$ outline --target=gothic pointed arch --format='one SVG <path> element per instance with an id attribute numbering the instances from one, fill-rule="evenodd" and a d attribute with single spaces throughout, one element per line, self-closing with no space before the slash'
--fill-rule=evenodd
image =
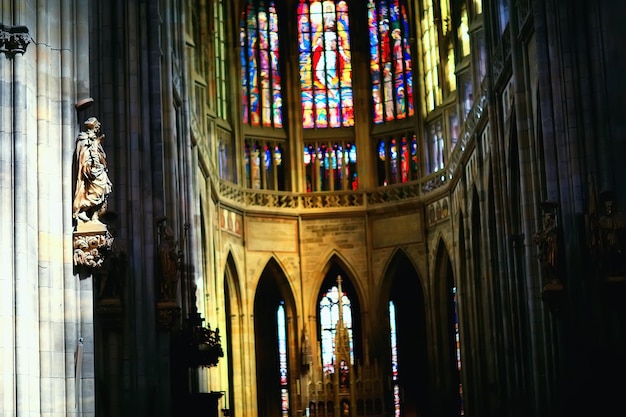
<path id="1" fill-rule="evenodd" d="M 522 216 L 520 195 L 521 197 L 521 180 L 520 163 L 519 146 L 517 134 L 516 119 L 515 110 L 513 109 L 510 117 L 506 125 L 510 129 L 505 133 L 508 137 L 508 153 L 507 174 L 508 182 L 507 186 L 508 192 L 507 198 L 508 206 L 504 208 L 510 215 L 509 219 L 511 231 L 516 234 L 521 232 Z"/>
<path id="2" fill-rule="evenodd" d="M 435 257 L 434 279 L 435 285 L 435 301 L 438 315 L 437 326 L 435 330 L 439 348 L 436 353 L 437 357 L 436 364 L 437 373 L 440 377 L 440 388 L 442 392 L 442 403 L 436 408 L 445 410 L 443 415 L 463 415 L 463 406 L 462 387 L 460 375 L 462 365 L 461 358 L 460 337 L 458 313 L 457 290 L 453 268 L 450 258 L 450 252 L 441 238 L 438 242 Z"/>
<path id="3" fill-rule="evenodd" d="M 295 299 L 287 277 L 276 258 L 272 257 L 267 263 L 261 274 L 254 297 L 254 327 L 257 385 L 258 417 L 265 417 L 286 415 L 295 403 L 295 378 L 291 375 L 296 370 L 297 316 Z"/>
<path id="4" fill-rule="evenodd" d="M 342 290 L 349 300 L 351 313 L 351 331 L 353 343 L 352 347 L 354 360 L 359 360 L 363 358 L 363 333 L 362 324 L 363 304 L 364 300 L 358 287 L 353 270 L 343 257 L 333 251 L 325 265 L 324 272 L 315 301 L 315 306 L 313 310 L 317 312 L 317 323 L 316 328 L 318 340 L 321 341 L 322 333 L 322 326 L 320 314 L 320 303 L 328 294 L 333 288 L 337 288 L 337 278 L 341 276 L 342 284 Z"/>
<path id="5" fill-rule="evenodd" d="M 315 278 L 320 288 L 324 286 L 323 284 L 331 270 L 340 270 L 344 272 L 343 279 L 349 279 L 352 287 L 359 300 L 364 300 L 366 292 L 361 282 L 358 278 L 358 274 L 355 268 L 337 248 L 331 247 L 324 255 L 320 257 L 319 265 L 325 265 L 320 270 L 319 274 Z M 308 300 L 310 311 L 316 311 L 318 301 L 318 294 L 312 294 L 312 297 Z"/>
<path id="6" fill-rule="evenodd" d="M 230 404 L 230 413 L 236 413 L 236 404 L 241 404 L 242 393 L 238 392 L 234 389 L 235 383 L 235 376 L 232 369 L 243 369 L 243 363 L 244 359 L 240 353 L 244 351 L 242 339 L 235 336 L 244 334 L 242 321 L 244 316 L 241 289 L 239 284 L 240 280 L 233 254 L 229 250 L 226 260 L 224 271 L 224 292 L 226 324 L 225 334 L 226 360 L 228 364 L 228 378 L 229 392 L 231 397 L 227 403 Z M 241 374 L 236 377 L 240 378 Z"/>
<path id="7" fill-rule="evenodd" d="M 430 407 L 428 391 L 429 371 L 427 348 L 428 344 L 427 335 L 424 291 L 421 279 L 411 259 L 404 250 L 398 249 L 392 257 L 384 273 L 379 301 L 376 309 L 379 320 L 374 338 L 377 342 L 372 348 L 376 357 L 384 358 L 381 364 L 392 382 L 386 395 L 386 407 L 390 411 L 399 406 L 401 415 L 426 415 Z M 395 322 L 395 350 L 390 334 L 394 320 Z M 393 363 L 392 353 L 397 350 L 397 363 Z M 395 312 L 395 319 L 391 315 L 390 310 Z M 393 310 L 389 308 L 393 304 Z"/>
<path id="8" fill-rule="evenodd" d="M 232 304 L 231 310 L 241 310 L 242 306 L 242 297 L 240 285 L 239 275 L 235 259 L 231 251 L 229 251 L 227 255 L 224 270 L 224 287 L 228 292 L 226 300 Z"/>

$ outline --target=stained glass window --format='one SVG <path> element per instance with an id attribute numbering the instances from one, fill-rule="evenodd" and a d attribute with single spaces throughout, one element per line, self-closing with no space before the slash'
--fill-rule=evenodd
<path id="1" fill-rule="evenodd" d="M 334 373 L 334 347 L 336 328 L 339 317 L 339 291 L 336 285 L 331 288 L 323 295 L 319 305 L 321 332 L 321 344 L 322 364 L 324 372 L 329 373 Z M 350 300 L 344 291 L 341 295 L 342 311 L 342 316 L 343 322 L 348 331 L 350 350 L 350 362 L 354 363 L 353 344 L 352 321 L 352 309 Z"/>
<path id="2" fill-rule="evenodd" d="M 219 174 L 221 179 L 233 182 L 237 181 L 235 166 L 234 155 L 233 148 L 234 150 L 233 136 L 227 131 L 220 128 L 216 128 L 216 132 L 218 152 L 218 160 Z"/>
<path id="3" fill-rule="evenodd" d="M 400 406 L 400 389 L 398 381 L 398 355 L 397 346 L 396 323 L 396 314 L 394 302 L 390 300 L 389 305 L 390 333 L 391 351 L 392 378 L 394 411 L 394 416 L 400 417 L 401 413 Z"/>
<path id="4" fill-rule="evenodd" d="M 281 397 L 281 415 L 284 417 L 289 417 L 288 377 L 287 368 L 287 340 L 286 321 L 284 304 L 282 301 L 278 307 L 277 313 L 278 333 L 278 342 L 279 364 L 280 377 Z"/>
<path id="5" fill-rule="evenodd" d="M 383 186 L 417 180 L 419 172 L 419 161 L 417 140 L 417 136 L 412 131 L 403 133 L 382 137 L 377 140 L 378 152 L 377 166 L 378 170 L 378 185 Z"/>
<path id="6" fill-rule="evenodd" d="M 349 29 L 348 8 L 346 1 L 316 0 L 300 0 L 298 7 L 298 43 L 301 90 L 302 121 L 304 129 L 354 126 L 354 110 L 352 84 L 352 68 Z"/>
<path id="7" fill-rule="evenodd" d="M 368 21 L 370 52 L 370 63 L 372 87 L 373 113 L 374 123 L 380 123 L 408 117 L 414 115 L 413 94 L 413 75 L 410 46 L 408 40 L 410 36 L 405 5 L 400 0 L 369 0 L 368 7 Z"/>
<path id="8" fill-rule="evenodd" d="M 458 312 L 457 291 L 456 287 L 452 287 L 452 299 L 454 310 L 454 331 L 455 353 L 456 358 L 457 370 L 460 374 L 461 370 L 461 357 L 460 336 L 459 327 Z M 463 392 L 462 385 L 459 381 L 460 414 L 464 416 L 463 396 Z"/>
<path id="9" fill-rule="evenodd" d="M 441 119 L 437 119 L 429 124 L 426 131 L 428 141 L 427 146 L 428 144 L 426 166 L 429 174 L 436 172 L 444 168 L 444 152 L 445 148 L 444 133 L 444 127 Z"/>
<path id="10" fill-rule="evenodd" d="M 335 142 L 330 142 L 310 143 L 305 145 L 304 154 L 304 159 L 306 179 L 306 192 L 324 191 L 347 190 L 356 190 L 358 186 L 356 145 L 352 142 L 340 141 Z"/>
<path id="11" fill-rule="evenodd" d="M 284 151 L 282 142 L 274 140 L 257 140 L 247 139 L 244 146 L 246 173 L 246 184 L 248 188 L 257 189 L 280 190 L 285 190 L 285 174 Z"/>
<path id="12" fill-rule="evenodd" d="M 273 1 L 255 0 L 248 0 L 247 5 L 242 14 L 240 29 L 242 93 L 242 110 L 243 122 L 252 126 L 282 127 L 282 106 L 281 79 L 279 64 L 278 15 Z"/>

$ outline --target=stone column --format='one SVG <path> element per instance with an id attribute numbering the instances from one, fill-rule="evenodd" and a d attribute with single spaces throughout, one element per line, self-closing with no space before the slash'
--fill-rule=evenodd
<path id="1" fill-rule="evenodd" d="M 0 259 L 4 268 L 0 280 L 0 329 L 4 336 L 0 341 L 0 416 L 74 415 L 79 413 L 83 416 L 93 415 L 93 383 L 85 383 L 83 396 L 75 395 L 75 355 L 79 337 L 83 337 L 83 375 L 93 382 L 93 367 L 90 362 L 93 345 L 91 283 L 86 281 L 81 286 L 73 272 L 71 243 L 72 159 L 74 139 L 76 132 L 76 115 L 73 105 L 76 99 L 77 66 L 90 66 L 88 61 L 76 62 L 76 45 L 85 45 L 89 38 L 75 35 L 74 27 L 78 21 L 84 27 L 88 15 L 85 4 L 67 0 L 54 3 L 38 2 L 36 8 L 29 8 L 20 0 L 4 1 L 0 7 L 0 170 Z M 82 86 L 89 87 L 84 78 Z"/>

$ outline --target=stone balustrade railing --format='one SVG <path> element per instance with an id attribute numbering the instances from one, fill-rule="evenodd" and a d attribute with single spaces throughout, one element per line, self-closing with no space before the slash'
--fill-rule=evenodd
<path id="1" fill-rule="evenodd" d="M 459 139 L 447 162 L 445 169 L 424 177 L 416 181 L 364 190 L 308 193 L 296 193 L 281 191 L 259 190 L 245 188 L 226 181 L 220 180 L 218 184 L 220 198 L 242 209 L 251 209 L 259 211 L 273 211 L 294 212 L 330 210 L 336 211 L 349 210 L 366 210 L 389 204 L 395 204 L 401 202 L 419 201 L 419 199 L 447 184 L 457 173 L 460 168 L 460 162 L 471 140 L 475 135 L 479 123 L 487 111 L 486 78 L 482 83 L 480 93 L 474 103 L 461 129 Z"/>

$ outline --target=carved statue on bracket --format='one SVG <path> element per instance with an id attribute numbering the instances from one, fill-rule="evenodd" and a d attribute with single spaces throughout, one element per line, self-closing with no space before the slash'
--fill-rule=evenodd
<path id="1" fill-rule="evenodd" d="M 158 256 L 161 275 L 160 290 L 160 301 L 164 301 L 175 302 L 177 297 L 177 293 L 182 254 L 178 248 L 178 244 L 175 239 L 173 230 L 166 222 L 165 217 L 157 222 L 159 243 L 158 244 Z"/>
<path id="2" fill-rule="evenodd" d="M 101 223 L 99 218 L 107 209 L 107 198 L 112 189 L 112 185 L 108 176 L 106 155 L 102 146 L 104 135 L 100 133 L 101 123 L 94 117 L 90 117 L 84 123 L 87 129 L 79 133 L 76 140 L 77 181 L 73 207 L 73 217 L 77 220 L 79 225 L 83 223 Z"/>
<path id="3" fill-rule="evenodd" d="M 626 281 L 626 216 L 621 212 L 616 210 L 613 193 L 610 191 L 603 191 L 600 195 L 600 200 L 603 204 L 604 212 L 599 218 L 600 252 L 600 258 L 607 281 Z"/>
<path id="4" fill-rule="evenodd" d="M 112 189 L 112 184 L 108 177 L 106 155 L 102 146 L 104 135 L 100 133 L 101 123 L 94 117 L 90 117 L 84 123 L 86 130 L 79 133 L 76 139 L 76 147 L 75 152 L 77 168 L 76 175 L 76 188 L 74 198 L 72 215 L 77 224 L 74 233 L 74 265 L 87 270 L 98 269 L 102 267 L 105 253 L 111 250 L 113 238 L 106 225 L 100 221 L 100 217 L 106 212 L 107 198 Z"/>
<path id="5" fill-rule="evenodd" d="M 563 284 L 560 276 L 561 272 L 559 268 L 559 247 L 558 208 L 558 203 L 551 201 L 544 201 L 541 205 L 543 225 L 543 229 L 533 234 L 533 242 L 538 245 L 539 252 L 538 258 L 544 270 L 548 277 L 548 281 L 543 288 L 543 298 L 552 300 L 554 295 L 563 291 Z"/>

